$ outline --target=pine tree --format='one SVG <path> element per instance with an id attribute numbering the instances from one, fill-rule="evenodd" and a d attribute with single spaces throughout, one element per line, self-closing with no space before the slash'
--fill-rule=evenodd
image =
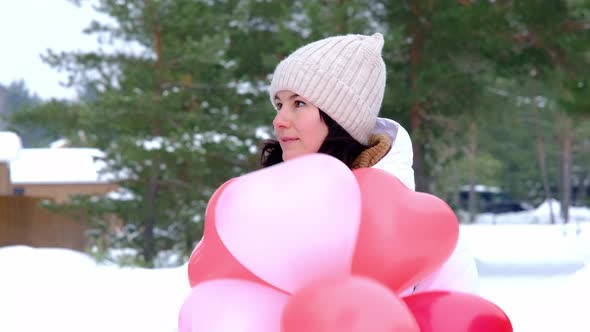
<path id="1" fill-rule="evenodd" d="M 104 41 L 134 44 L 134 52 L 112 51 L 47 53 L 45 59 L 51 66 L 69 71 L 71 85 L 85 88 L 92 99 L 81 102 L 54 101 L 34 110 L 28 117 L 32 121 L 49 120 L 47 125 L 76 143 L 99 148 L 105 152 L 106 174 L 120 185 L 126 199 L 80 197 L 72 203 L 89 211 L 98 234 L 97 239 L 109 237 L 103 250 L 113 247 L 141 249 L 140 263 L 152 266 L 159 251 L 170 250 L 184 254 L 173 264 L 180 264 L 188 255 L 201 235 L 203 216 L 208 198 L 222 182 L 254 168 L 256 147 L 255 129 L 259 124 L 258 116 L 253 116 L 250 85 L 240 81 L 240 74 L 249 64 L 240 62 L 242 54 L 235 54 L 235 44 L 250 28 L 241 33 L 239 28 L 248 22 L 235 18 L 245 4 L 234 1 L 115 1 L 103 0 L 95 8 L 113 19 L 115 23 L 92 22 L 86 33 L 101 35 Z M 108 225 L 109 215 L 114 215 L 125 224 L 113 235 Z"/>
<path id="2" fill-rule="evenodd" d="M 408 122 L 414 145 L 414 163 L 417 191 L 432 191 L 433 176 L 438 157 L 434 142 L 445 132 L 444 124 L 452 117 L 467 116 L 474 120 L 482 110 L 478 108 L 479 102 L 486 90 L 494 63 L 490 60 L 503 44 L 499 36 L 505 30 L 501 24 L 505 9 L 501 4 L 487 1 L 381 1 L 382 5 L 375 14 L 383 25 L 387 26 L 389 40 L 384 54 L 389 70 L 389 84 L 383 109 L 383 114 Z"/>
<path id="3" fill-rule="evenodd" d="M 585 118 L 588 113 L 588 96 L 589 89 L 587 83 L 590 76 L 590 4 L 586 1 L 567 0 L 557 1 L 526 0 L 512 3 L 510 22 L 512 29 L 511 36 L 515 45 L 503 60 L 507 60 L 503 65 L 507 72 L 521 82 L 532 81 L 542 81 L 547 90 L 539 93 L 539 97 L 548 97 L 554 100 L 558 109 L 557 121 L 560 134 L 558 138 L 561 146 L 559 183 L 562 207 L 562 216 L 566 223 L 569 219 L 569 210 L 572 188 L 572 146 L 577 138 L 573 136 L 575 122 L 579 122 L 580 113 Z"/>

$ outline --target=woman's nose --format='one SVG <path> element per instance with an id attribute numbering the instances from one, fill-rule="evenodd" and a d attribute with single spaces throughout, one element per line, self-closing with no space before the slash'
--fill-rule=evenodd
<path id="1" fill-rule="evenodd" d="M 279 110 L 276 115 L 273 121 L 273 126 L 275 129 L 278 128 L 287 128 L 289 123 L 289 121 L 284 111 L 283 110 Z"/>

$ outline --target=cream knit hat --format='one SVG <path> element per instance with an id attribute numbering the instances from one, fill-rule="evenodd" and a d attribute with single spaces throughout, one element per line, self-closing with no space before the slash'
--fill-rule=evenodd
<path id="1" fill-rule="evenodd" d="M 289 56 L 279 63 L 273 75 L 270 90 L 271 103 L 279 90 L 289 90 L 307 99 L 327 114 L 346 130 L 351 136 L 363 144 L 368 144 L 370 134 L 375 124 L 383 98 L 386 80 L 386 72 L 381 53 L 384 42 L 382 34 L 378 33 L 371 36 L 351 34 L 326 38 L 301 47 Z"/>

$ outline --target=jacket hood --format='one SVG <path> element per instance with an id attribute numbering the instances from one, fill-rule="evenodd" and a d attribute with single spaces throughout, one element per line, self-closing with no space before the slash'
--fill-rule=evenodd
<path id="1" fill-rule="evenodd" d="M 398 123 L 390 119 L 382 118 L 378 118 L 371 134 L 385 134 L 389 135 L 392 141 L 392 145 L 390 151 L 376 164 L 372 167 L 386 171 L 395 176 L 405 185 L 411 190 L 415 190 L 414 171 L 412 167 L 413 163 L 413 152 L 411 139 L 407 131 Z"/>

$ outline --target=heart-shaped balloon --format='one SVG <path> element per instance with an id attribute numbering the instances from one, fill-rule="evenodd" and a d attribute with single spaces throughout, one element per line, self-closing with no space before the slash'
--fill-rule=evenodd
<path id="1" fill-rule="evenodd" d="M 227 332 L 231 331 L 252 332 L 279 332 L 281 315 L 289 296 L 284 293 L 257 283 L 234 279 L 218 279 L 204 282 L 199 284 L 191 290 L 191 292 L 182 305 L 179 316 L 179 332 Z"/>
<path id="2" fill-rule="evenodd" d="M 420 332 L 418 326 L 411 313 L 401 299 L 385 286 L 371 279 L 360 277 L 350 277 L 337 280 L 328 280 L 309 285 L 296 293 L 289 299 L 285 307 L 281 321 L 282 332 L 392 332 Z"/>
<path id="3" fill-rule="evenodd" d="M 236 179 L 221 193 L 216 209 L 216 226 L 221 240 L 236 259 L 257 276 L 280 289 L 292 293 L 310 281 L 349 275 L 360 222 L 360 193 L 358 184 L 353 174 L 345 164 L 333 157 L 323 154 L 310 154 L 261 170 L 253 172 Z"/>
<path id="4" fill-rule="evenodd" d="M 398 294 L 419 281 L 440 267 L 452 253 L 458 240 L 459 226 L 455 215 L 452 210 L 445 202 L 433 195 L 411 191 L 394 176 L 380 169 L 363 168 L 352 171 L 359 182 L 362 199 L 362 219 L 352 267 L 353 274 L 371 277 L 383 283 Z"/>
<path id="5" fill-rule="evenodd" d="M 402 298 L 414 316 L 422 332 L 513 332 L 512 325 L 507 315 L 496 305 L 476 295 L 458 292 L 435 291 L 431 292 L 422 292 Z"/>
<path id="6" fill-rule="evenodd" d="M 265 282 L 260 279 L 247 269 L 234 258 L 222 242 L 217 231 L 215 223 L 215 211 L 220 195 L 235 178 L 226 182 L 219 187 L 210 198 L 205 214 L 204 234 L 201 240 L 192 253 L 188 265 L 188 274 L 190 286 L 193 287 L 199 283 L 207 280 L 221 278 L 235 278 L 253 281 L 265 284 Z M 239 220 L 234 221 L 239 223 Z"/>

